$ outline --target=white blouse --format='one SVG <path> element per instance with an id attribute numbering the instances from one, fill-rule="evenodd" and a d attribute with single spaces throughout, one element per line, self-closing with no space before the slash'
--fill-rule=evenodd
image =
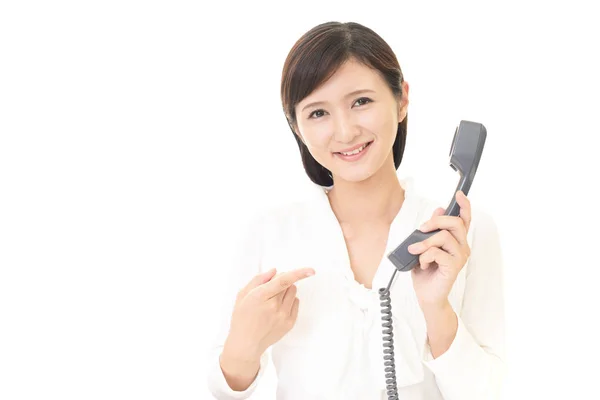
<path id="1" fill-rule="evenodd" d="M 255 220 L 239 254 L 228 312 L 224 315 L 220 333 L 210 355 L 208 386 L 214 397 L 221 400 L 248 399 L 260 383 L 271 357 L 277 376 L 277 400 L 386 399 L 381 310 L 378 289 L 387 286 L 395 268 L 386 255 L 431 216 L 435 208 L 447 204 L 437 204 L 416 194 L 411 179 L 402 179 L 401 184 L 405 190 L 405 201 L 390 228 L 386 251 L 373 280 L 372 289 L 365 288 L 354 279 L 342 231 L 323 188 L 314 184 L 315 191 L 305 199 L 270 211 Z M 471 256 L 458 276 L 448 299 L 458 317 L 458 330 L 450 349 L 434 360 L 428 345 L 425 320 L 413 289 L 411 273 L 398 272 L 390 290 L 392 303 L 396 373 L 399 399 L 416 400 L 476 400 L 499 399 L 504 375 L 504 311 L 502 261 L 498 234 L 493 219 L 473 206 L 468 240 L 471 247 Z M 219 356 L 228 331 L 235 293 L 255 275 L 273 267 L 279 272 L 304 267 L 312 267 L 317 274 L 297 283 L 300 306 L 296 324 L 283 338 L 263 354 L 258 375 L 250 387 L 242 392 L 233 391 L 227 384 L 219 365 Z"/>

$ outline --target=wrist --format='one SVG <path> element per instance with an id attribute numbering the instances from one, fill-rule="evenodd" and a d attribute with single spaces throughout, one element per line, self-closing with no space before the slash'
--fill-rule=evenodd
<path id="1" fill-rule="evenodd" d="M 453 309 L 448 299 L 444 299 L 444 300 L 436 302 L 420 302 L 419 304 L 421 309 L 425 315 L 439 315 L 447 313 Z"/>
<path id="2" fill-rule="evenodd" d="M 252 370 L 257 369 L 260 365 L 260 358 L 250 358 L 240 357 L 236 354 L 229 353 L 224 347 L 219 359 L 221 368 L 233 375 L 247 375 L 253 372 Z"/>
<path id="3" fill-rule="evenodd" d="M 457 316 L 449 302 L 444 303 L 424 305 L 423 309 L 427 331 L 428 342 L 433 358 L 436 358 L 445 353 L 454 341 L 458 327 L 458 323 Z"/>
<path id="4" fill-rule="evenodd" d="M 248 364 L 252 364 L 259 360 L 262 353 L 258 349 L 258 347 L 246 338 L 242 337 L 237 337 L 231 334 L 226 339 L 224 345 L 223 352 L 227 358 L 234 360 L 240 363 Z"/>
<path id="5" fill-rule="evenodd" d="M 228 349 L 224 348 L 219 358 L 220 368 L 230 388 L 236 391 L 245 391 L 255 380 L 260 368 L 260 358 L 254 358 L 238 357 L 238 355 L 230 352 Z"/>

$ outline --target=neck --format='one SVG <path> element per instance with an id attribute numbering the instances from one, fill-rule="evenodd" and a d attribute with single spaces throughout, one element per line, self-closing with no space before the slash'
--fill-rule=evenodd
<path id="1" fill-rule="evenodd" d="M 334 187 L 328 194 L 330 203 L 333 211 L 340 223 L 350 224 L 373 223 L 373 222 L 391 224 L 400 209 L 404 200 L 404 192 L 398 180 L 391 153 L 390 157 L 377 173 L 368 179 L 360 182 L 350 182 L 334 178 Z"/>

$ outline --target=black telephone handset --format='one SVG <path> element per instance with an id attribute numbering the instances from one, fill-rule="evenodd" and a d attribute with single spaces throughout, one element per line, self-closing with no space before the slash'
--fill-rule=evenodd
<path id="1" fill-rule="evenodd" d="M 487 131 L 483 124 L 462 120 L 456 128 L 450 151 L 450 166 L 460 174 L 460 180 L 444 215 L 459 216 L 460 208 L 456 201 L 455 195 L 458 190 L 462 190 L 464 194 L 468 195 L 480 161 L 487 135 Z M 387 396 L 389 400 L 398 399 L 395 371 L 393 331 L 391 304 L 389 289 L 395 276 L 398 271 L 405 272 L 412 270 L 418 263 L 418 255 L 414 255 L 408 252 L 408 246 L 414 243 L 422 241 L 439 232 L 439 230 L 424 233 L 417 229 L 387 256 L 396 268 L 388 286 L 379 290 L 382 309 L 382 314 L 384 341 L 384 360 Z"/>

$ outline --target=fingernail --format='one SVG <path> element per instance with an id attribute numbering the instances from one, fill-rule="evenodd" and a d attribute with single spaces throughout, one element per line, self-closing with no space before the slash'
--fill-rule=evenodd
<path id="1" fill-rule="evenodd" d="M 307 271 L 305 274 L 305 276 L 309 277 L 310 276 L 314 275 L 314 271 Z"/>
<path id="2" fill-rule="evenodd" d="M 420 230 L 422 230 L 426 228 L 427 224 L 426 222 L 424 223 L 420 226 Z"/>

